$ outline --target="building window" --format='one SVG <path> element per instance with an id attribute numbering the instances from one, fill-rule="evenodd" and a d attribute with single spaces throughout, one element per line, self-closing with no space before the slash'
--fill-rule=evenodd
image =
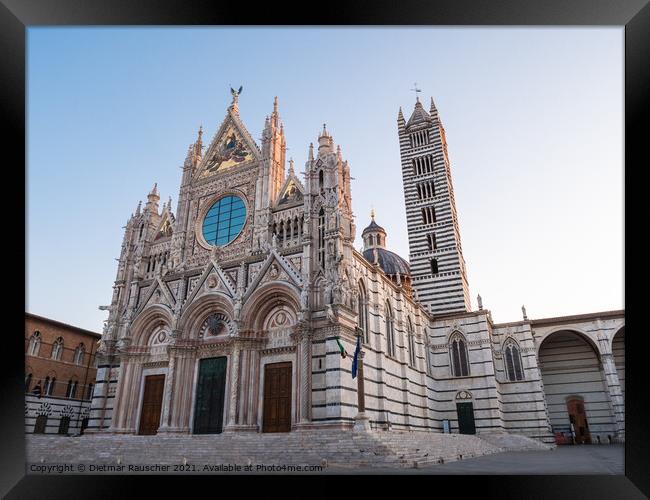
<path id="1" fill-rule="evenodd" d="M 520 352 L 514 341 L 510 341 L 504 350 L 505 358 L 506 373 L 508 381 L 519 381 L 524 379 Z"/>
<path id="2" fill-rule="evenodd" d="M 438 262 L 436 258 L 434 258 L 430 260 L 431 272 L 433 275 L 438 274 Z"/>
<path id="3" fill-rule="evenodd" d="M 67 434 L 69 429 L 70 420 L 70 416 L 65 416 L 61 417 L 59 425 L 58 434 Z"/>
<path id="4" fill-rule="evenodd" d="M 66 392 L 66 397 L 69 398 L 74 398 L 76 394 L 77 383 L 79 383 L 77 381 L 69 380 Z"/>
<path id="5" fill-rule="evenodd" d="M 452 375 L 455 377 L 469 376 L 469 371 L 468 354 L 466 344 L 464 340 L 460 334 L 456 334 L 450 344 L 451 350 L 450 354 L 451 356 L 451 361 Z"/>
<path id="6" fill-rule="evenodd" d="M 367 295 L 364 287 L 362 282 L 359 282 L 358 306 L 359 318 L 358 323 L 359 327 L 363 332 L 363 340 L 367 345 L 370 341 L 369 328 Z"/>
<path id="7" fill-rule="evenodd" d="M 436 237 L 435 233 L 431 233 L 427 235 L 427 241 L 428 251 L 432 251 L 437 249 L 437 244 Z"/>
<path id="8" fill-rule="evenodd" d="M 45 430 L 48 418 L 47 415 L 38 415 L 35 422 L 34 431 L 32 431 L 36 434 L 45 433 Z"/>
<path id="9" fill-rule="evenodd" d="M 325 269 L 325 246 L 324 242 L 325 230 L 325 213 L 322 207 L 319 212 L 318 221 L 318 261 L 321 269 Z"/>
<path id="10" fill-rule="evenodd" d="M 411 320 L 410 321 L 410 317 L 407 322 L 408 347 L 409 351 L 409 360 L 410 366 L 415 367 L 416 363 L 415 341 L 413 328 Z"/>
<path id="11" fill-rule="evenodd" d="M 240 233 L 245 223 L 246 217 L 246 207 L 242 199 L 237 196 L 229 195 L 221 198 L 213 204 L 207 212 L 204 218 L 202 228 L 203 234 L 205 241 L 211 245 L 220 246 L 226 245 L 235 239 Z"/>
<path id="12" fill-rule="evenodd" d="M 87 390 L 87 394 L 86 399 L 92 399 L 93 393 L 94 384 L 88 384 Z"/>
<path id="13" fill-rule="evenodd" d="M 61 358 L 62 353 L 63 349 L 63 339 L 62 337 L 58 337 L 54 343 L 52 347 L 51 359 L 58 360 L 62 359 Z"/>
<path id="14" fill-rule="evenodd" d="M 45 378 L 44 387 L 44 391 L 43 389 L 44 394 L 49 396 L 53 395 L 56 381 L 55 377 L 51 378 L 51 380 L 49 376 Z"/>
<path id="15" fill-rule="evenodd" d="M 387 301 L 386 306 L 386 329 L 387 345 L 388 355 L 394 357 L 395 355 L 395 345 L 394 332 L 393 317 L 391 308 L 389 303 Z"/>
<path id="16" fill-rule="evenodd" d="M 83 360 L 85 352 L 85 348 L 83 344 L 82 343 L 76 348 L 74 356 L 74 363 L 79 365 L 83 364 Z"/>
<path id="17" fill-rule="evenodd" d="M 41 341 L 41 336 L 40 331 L 35 331 L 30 338 L 28 350 L 28 354 L 33 356 L 37 356 L 39 352 Z"/>
<path id="18" fill-rule="evenodd" d="M 324 175 L 323 170 L 319 170 L 319 175 L 318 173 L 319 181 L 319 190 L 322 191 L 324 186 Z"/>

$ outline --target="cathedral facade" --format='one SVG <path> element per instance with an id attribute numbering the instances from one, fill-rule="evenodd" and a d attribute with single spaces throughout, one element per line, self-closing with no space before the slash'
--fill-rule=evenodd
<path id="1" fill-rule="evenodd" d="M 508 431 L 551 442 L 571 427 L 578 442 L 624 440 L 624 311 L 614 311 L 538 320 L 528 320 L 496 325 L 479 299 L 479 309 L 472 312 L 444 129 L 433 100 L 428 113 L 418 99 L 407 122 L 400 109 L 397 121 L 410 250 L 408 261 L 387 249 L 387 232 L 372 218 L 361 234 L 363 250 L 355 250 L 356 228 L 352 210 L 351 168 L 325 126 L 309 152 L 303 179 L 297 177 L 292 160 L 286 162 L 286 142 L 276 99 L 258 145 L 239 118 L 239 93 L 233 90 L 233 101 L 212 141 L 204 148 L 201 128 L 186 155 L 176 211 L 172 211 L 171 199 L 160 207 L 156 185 L 126 224 L 109 314 L 102 338 L 88 432 L 148 434 L 164 433 L 287 432 L 319 427 L 473 433 Z"/>

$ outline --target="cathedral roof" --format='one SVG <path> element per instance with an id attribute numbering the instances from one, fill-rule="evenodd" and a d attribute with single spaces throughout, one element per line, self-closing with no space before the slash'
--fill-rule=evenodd
<path id="1" fill-rule="evenodd" d="M 408 262 L 397 254 L 384 248 L 376 247 L 364 250 L 363 257 L 371 263 L 375 263 L 375 251 L 377 254 L 377 261 L 379 265 L 387 275 L 393 275 L 397 274 L 410 276 L 410 267 Z"/>
<path id="2" fill-rule="evenodd" d="M 424 109 L 419 99 L 416 102 L 414 110 L 406 125 L 407 128 L 414 125 L 431 121 L 431 117 Z"/>

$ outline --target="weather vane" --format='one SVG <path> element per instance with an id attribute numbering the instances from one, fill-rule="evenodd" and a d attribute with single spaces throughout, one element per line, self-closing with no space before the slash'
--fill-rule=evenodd
<path id="1" fill-rule="evenodd" d="M 410 89 L 415 92 L 416 98 L 418 97 L 417 94 L 418 93 L 422 90 L 417 87 L 417 83 L 414 83 L 414 88 Z"/>

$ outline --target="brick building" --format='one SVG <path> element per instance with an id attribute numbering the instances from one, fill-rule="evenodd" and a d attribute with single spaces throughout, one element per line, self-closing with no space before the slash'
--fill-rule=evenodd
<path id="1" fill-rule="evenodd" d="M 100 334 L 33 314 L 25 313 L 25 352 L 26 432 L 55 432 L 68 433 L 72 424 L 78 423 L 80 428 L 83 418 L 78 418 L 87 412 L 87 407 L 92 396 L 96 374 L 95 356 Z M 62 417 L 68 417 L 61 424 Z"/>

